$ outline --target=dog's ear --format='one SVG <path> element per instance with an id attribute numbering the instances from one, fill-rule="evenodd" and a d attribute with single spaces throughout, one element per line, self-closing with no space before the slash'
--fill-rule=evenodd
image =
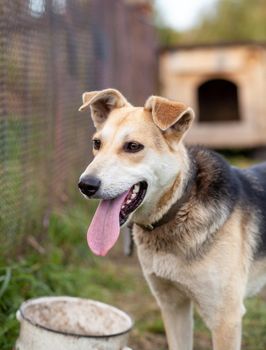
<path id="1" fill-rule="evenodd" d="M 181 138 L 190 127 L 194 118 L 194 114 L 193 109 L 182 103 L 173 101 L 168 99 L 157 96 L 150 96 L 146 102 L 144 108 L 151 111 L 154 123 L 163 131 L 171 130 L 177 132 Z"/>
<path id="2" fill-rule="evenodd" d="M 98 128 L 105 122 L 109 114 L 114 108 L 118 108 L 126 106 L 130 106 L 130 104 L 122 94 L 118 90 L 112 89 L 106 89 L 101 91 L 95 91 L 87 92 L 83 93 L 82 98 L 83 103 L 79 110 L 82 111 L 89 107 L 91 110 L 91 114 L 95 127 Z"/>

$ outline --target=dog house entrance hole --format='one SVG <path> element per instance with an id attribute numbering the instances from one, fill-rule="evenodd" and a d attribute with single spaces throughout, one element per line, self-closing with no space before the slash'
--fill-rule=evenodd
<path id="1" fill-rule="evenodd" d="M 237 85 L 232 82 L 228 80 L 222 79 L 213 79 L 205 82 L 199 86 L 198 91 L 199 118 L 199 122 L 218 122 L 239 121 L 240 119 L 238 96 L 238 89 Z"/>

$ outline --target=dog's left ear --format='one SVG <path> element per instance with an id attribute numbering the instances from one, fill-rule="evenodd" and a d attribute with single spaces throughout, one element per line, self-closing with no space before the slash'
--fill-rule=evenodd
<path id="1" fill-rule="evenodd" d="M 194 118 L 194 114 L 193 109 L 182 103 L 173 101 L 157 96 L 150 96 L 146 102 L 144 108 L 151 111 L 154 123 L 163 131 L 170 129 L 179 133 L 180 136 L 184 135 L 191 125 Z"/>

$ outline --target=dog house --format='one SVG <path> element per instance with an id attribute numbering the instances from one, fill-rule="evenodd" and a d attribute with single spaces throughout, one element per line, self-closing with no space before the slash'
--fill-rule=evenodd
<path id="1" fill-rule="evenodd" d="M 160 79 L 161 95 L 166 97 L 184 102 L 193 107 L 196 113 L 196 120 L 187 138 L 187 142 L 193 144 L 202 144 L 215 148 L 248 148 L 266 145 L 266 44 L 253 43 L 244 43 L 182 46 L 162 49 L 160 53 Z"/>

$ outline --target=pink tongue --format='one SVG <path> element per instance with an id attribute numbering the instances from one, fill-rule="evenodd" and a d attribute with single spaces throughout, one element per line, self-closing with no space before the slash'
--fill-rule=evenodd
<path id="1" fill-rule="evenodd" d="M 96 211 L 88 230 L 87 235 L 87 241 L 89 246 L 94 253 L 102 256 L 106 255 L 109 250 L 113 247 L 119 236 L 120 229 L 119 216 L 120 210 L 123 202 L 127 195 L 129 191 L 127 191 L 116 198 L 109 200 L 102 200 L 99 205 Z"/>

